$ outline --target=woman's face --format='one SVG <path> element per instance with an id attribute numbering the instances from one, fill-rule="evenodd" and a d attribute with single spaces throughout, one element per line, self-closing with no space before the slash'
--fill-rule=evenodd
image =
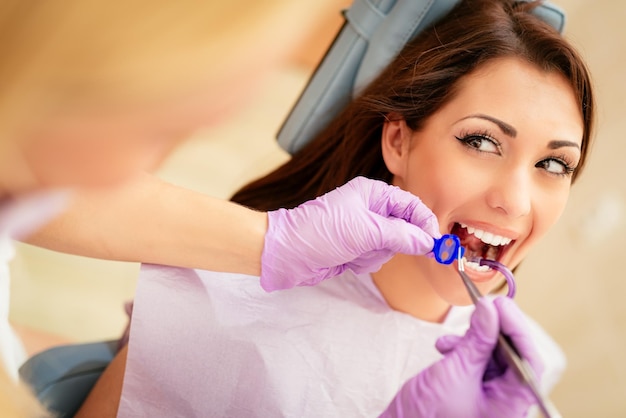
<path id="1" fill-rule="evenodd" d="M 583 122 L 576 98 L 566 79 L 555 73 L 542 71 L 530 64 L 513 58 L 490 61 L 462 81 L 456 97 L 430 118 L 420 131 L 411 131 L 402 120 L 387 123 L 383 132 L 383 154 L 394 175 L 394 183 L 418 196 L 437 215 L 442 233 L 458 234 L 470 254 L 497 260 L 511 268 L 517 266 L 531 248 L 557 220 L 563 211 L 570 192 L 571 174 L 580 160 Z M 440 265 L 434 260 L 424 257 L 411 257 L 411 261 L 419 270 L 418 276 L 423 278 L 442 299 L 453 304 L 468 304 L 470 299 L 453 267 Z M 483 293 L 489 292 L 501 282 L 502 278 L 492 270 L 480 271 L 470 266 L 465 270 Z"/>

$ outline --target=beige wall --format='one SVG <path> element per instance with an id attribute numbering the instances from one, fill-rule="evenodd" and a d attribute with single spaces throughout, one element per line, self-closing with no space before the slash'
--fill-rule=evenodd
<path id="1" fill-rule="evenodd" d="M 626 363 L 622 360 L 626 349 L 626 306 L 626 275 L 623 271 L 626 224 L 626 176 L 622 170 L 626 156 L 626 118 L 622 114 L 626 100 L 626 84 L 623 73 L 626 62 L 625 35 L 622 28 L 626 18 L 626 9 L 621 2 L 609 0 L 561 0 L 556 2 L 568 12 L 567 36 L 582 50 L 595 77 L 600 105 L 597 141 L 587 171 L 575 186 L 570 203 L 560 223 L 524 263 L 518 272 L 519 304 L 547 328 L 568 354 L 569 368 L 552 398 L 565 417 L 626 417 Z M 218 128 L 198 135 L 171 155 L 159 172 L 161 176 L 179 184 L 224 197 L 250 178 L 288 158 L 276 145 L 274 135 L 303 86 L 310 71 L 340 22 L 337 10 L 349 0 L 302 2 L 312 7 L 327 7 L 329 17 L 294 55 L 291 65 L 285 65 L 270 78 L 253 102 Z M 121 307 L 123 301 L 132 298 L 138 265 L 98 261 L 57 254 L 21 245 L 13 266 L 14 278 L 12 319 L 19 324 L 49 331 L 69 339 L 83 341 L 117 336 L 126 322 Z"/>

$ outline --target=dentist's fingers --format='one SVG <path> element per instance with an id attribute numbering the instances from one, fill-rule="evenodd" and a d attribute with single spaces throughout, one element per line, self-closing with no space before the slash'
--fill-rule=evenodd
<path id="1" fill-rule="evenodd" d="M 383 182 L 366 179 L 362 177 L 358 177 L 353 180 L 360 184 L 364 181 L 369 181 L 368 185 L 370 189 L 369 198 L 369 202 L 370 210 L 384 217 L 392 217 L 402 219 L 416 226 L 428 234 L 434 237 L 441 236 L 437 219 L 433 212 L 416 196 L 395 186 L 391 186 Z"/>
<path id="2" fill-rule="evenodd" d="M 402 219 L 396 218 L 386 218 L 381 217 L 377 222 L 380 229 L 380 236 L 381 240 L 379 249 L 386 249 L 394 253 L 399 253 L 413 255 L 425 255 L 433 251 L 434 243 L 434 239 L 432 235 L 419 227 Z"/>

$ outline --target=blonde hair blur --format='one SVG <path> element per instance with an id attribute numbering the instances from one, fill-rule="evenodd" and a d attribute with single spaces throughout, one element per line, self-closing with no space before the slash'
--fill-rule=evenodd
<path id="1" fill-rule="evenodd" d="M 65 105 L 146 103 L 151 100 L 160 100 L 192 89 L 202 83 L 219 79 L 238 67 L 261 65 L 295 40 L 304 8 L 295 8 L 293 0 L 5 0 L 0 5 L 0 128 L 19 120 L 25 120 L 40 111 L 48 111 Z"/>

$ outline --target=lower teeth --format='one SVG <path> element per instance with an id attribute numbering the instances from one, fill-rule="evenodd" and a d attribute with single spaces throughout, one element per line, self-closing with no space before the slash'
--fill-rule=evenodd
<path id="1" fill-rule="evenodd" d="M 486 265 L 481 266 L 479 263 L 465 260 L 464 265 L 464 266 L 476 271 L 481 272 L 485 272 L 491 269 Z"/>

